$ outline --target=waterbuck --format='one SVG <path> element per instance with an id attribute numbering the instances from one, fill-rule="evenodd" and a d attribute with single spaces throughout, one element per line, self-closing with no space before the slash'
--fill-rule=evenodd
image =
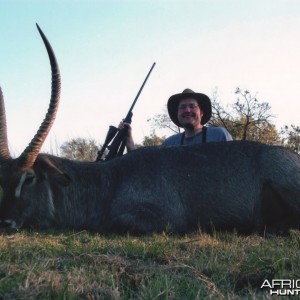
<path id="1" fill-rule="evenodd" d="M 53 123 L 59 102 L 60 88 L 60 76 L 57 62 L 51 46 L 42 32 L 38 27 L 49 55 L 52 73 L 52 93 L 48 112 L 37 133 L 23 153 L 18 158 L 12 159 L 8 148 L 4 102 L 0 89 L 0 181 L 2 189 L 2 198 L 0 204 L 0 226 L 16 229 L 21 227 L 43 229 L 51 228 L 80 230 L 85 229 L 100 232 L 124 232 L 143 233 L 158 232 L 167 229 L 175 233 L 184 233 L 199 229 L 204 230 L 226 230 L 235 229 L 241 232 L 287 229 L 291 227 L 298 227 L 300 212 L 300 159 L 298 155 L 283 148 L 265 145 L 253 142 L 239 142 L 209 143 L 197 146 L 161 147 L 142 148 L 106 162 L 78 162 L 46 154 L 39 154 L 42 145 Z"/>

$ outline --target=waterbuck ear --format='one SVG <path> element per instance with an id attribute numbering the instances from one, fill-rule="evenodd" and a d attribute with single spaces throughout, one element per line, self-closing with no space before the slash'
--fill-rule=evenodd
<path id="1" fill-rule="evenodd" d="M 63 186 L 66 186 L 70 184 L 71 180 L 70 176 L 69 175 L 65 173 L 60 169 L 52 162 L 50 160 L 48 157 L 44 157 L 39 161 L 38 165 L 42 166 L 41 167 L 41 171 L 46 173 L 47 174 L 49 179 L 53 180 L 57 183 Z"/>
<path id="2" fill-rule="evenodd" d="M 71 183 L 71 179 L 68 174 L 61 172 L 59 169 L 55 168 L 51 168 L 51 172 L 52 174 L 50 175 L 53 180 L 57 183 L 63 186 L 67 186 Z"/>

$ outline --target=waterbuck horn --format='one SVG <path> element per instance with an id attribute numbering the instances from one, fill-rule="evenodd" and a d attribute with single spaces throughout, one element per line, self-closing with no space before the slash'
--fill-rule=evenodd
<path id="1" fill-rule="evenodd" d="M 45 117 L 36 134 L 27 147 L 19 157 L 18 159 L 18 163 L 21 168 L 27 168 L 32 167 L 49 132 L 55 119 L 58 107 L 60 95 L 61 80 L 60 75 L 59 69 L 56 58 L 51 46 L 46 37 L 38 25 L 36 24 L 44 43 L 47 50 L 50 61 L 51 66 L 52 78 L 52 89 L 50 103 L 47 113 Z"/>
<path id="2" fill-rule="evenodd" d="M 0 165 L 1 165 L 7 161 L 7 159 L 11 158 L 8 146 L 7 133 L 6 116 L 4 102 L 2 91 L 0 86 Z"/>

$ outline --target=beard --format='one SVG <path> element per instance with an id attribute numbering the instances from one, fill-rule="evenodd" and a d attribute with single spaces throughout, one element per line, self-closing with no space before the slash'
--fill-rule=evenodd
<path id="1" fill-rule="evenodd" d="M 189 130 L 190 131 L 194 129 L 194 125 L 190 123 L 186 124 L 183 125 L 183 126 L 185 130 Z"/>
<path id="2" fill-rule="evenodd" d="M 181 125 L 182 125 L 184 129 L 191 131 L 194 130 L 195 127 L 197 127 L 199 121 L 197 115 L 195 113 L 191 112 L 190 112 L 182 115 L 182 120 Z"/>

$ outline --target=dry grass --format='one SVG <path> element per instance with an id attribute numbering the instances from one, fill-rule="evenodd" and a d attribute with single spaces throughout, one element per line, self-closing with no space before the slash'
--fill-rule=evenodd
<path id="1" fill-rule="evenodd" d="M 24 231 L 11 235 L 0 235 L 0 299 L 242 299 L 270 299 L 268 292 L 260 288 L 265 279 L 279 278 L 300 279 L 300 254 L 299 250 L 300 236 L 299 231 L 291 231 L 290 236 L 265 238 L 255 235 L 245 237 L 232 233 L 217 233 L 210 235 L 199 233 L 180 237 L 164 234 L 138 237 L 130 236 L 106 236 L 84 232 L 75 233 L 69 232 L 37 232 Z"/>

